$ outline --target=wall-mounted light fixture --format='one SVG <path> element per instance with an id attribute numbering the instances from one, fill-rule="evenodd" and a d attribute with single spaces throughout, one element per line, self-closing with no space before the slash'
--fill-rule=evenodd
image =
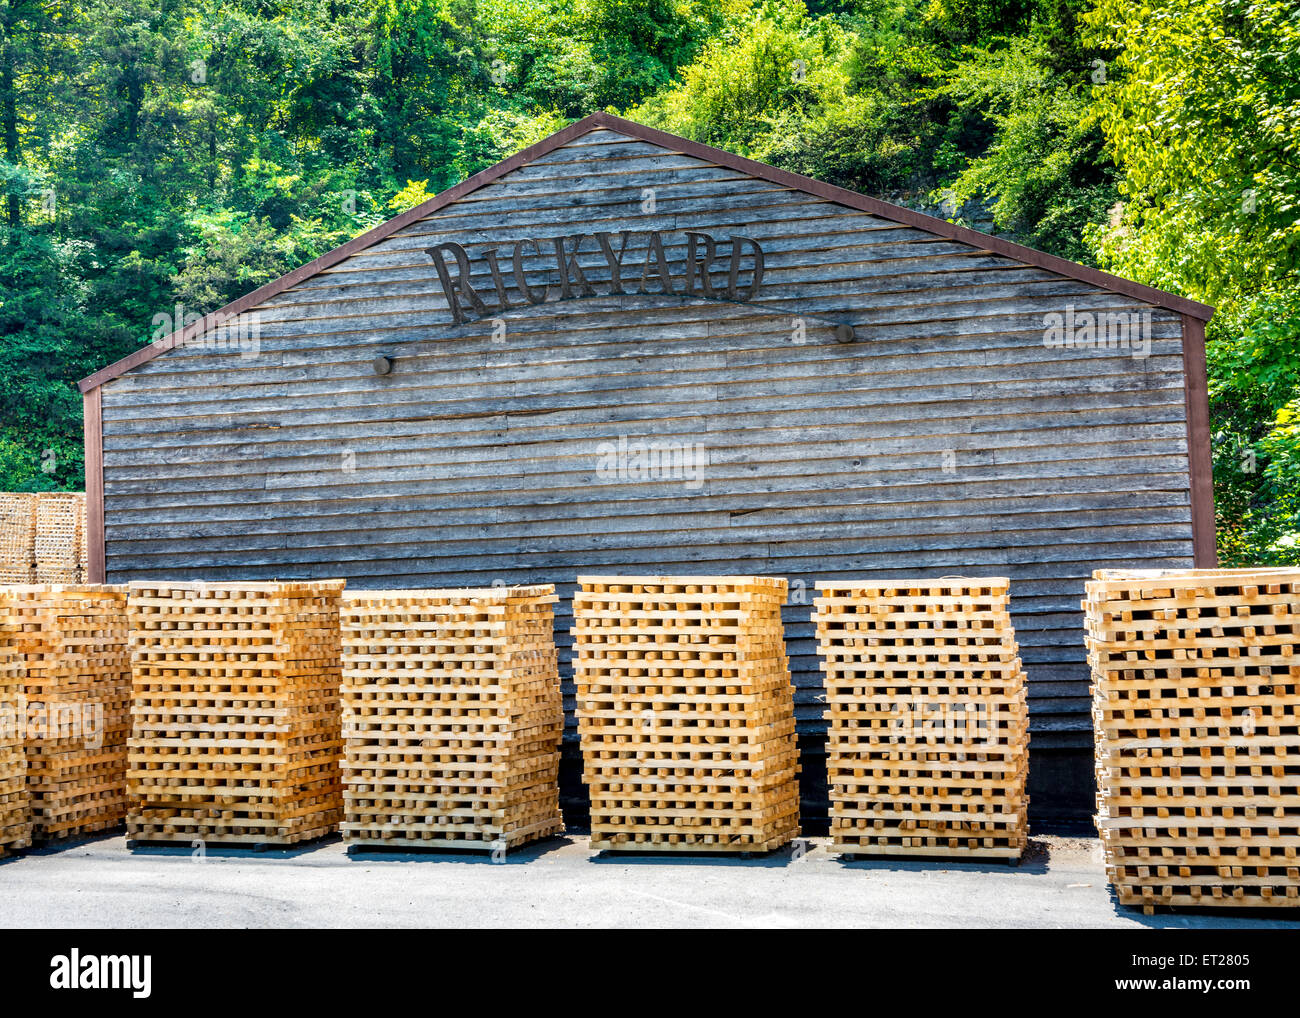
<path id="1" fill-rule="evenodd" d="M 846 344 L 854 342 L 857 339 L 854 327 L 846 323 L 842 323 L 836 326 L 835 333 L 835 338 L 837 342 Z"/>
<path id="2" fill-rule="evenodd" d="M 394 364 L 394 359 L 387 355 L 377 355 L 372 362 L 372 366 L 376 375 L 386 375 L 392 372 Z"/>

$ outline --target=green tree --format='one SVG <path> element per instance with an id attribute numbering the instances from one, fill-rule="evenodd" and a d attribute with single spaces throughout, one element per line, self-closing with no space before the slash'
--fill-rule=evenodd
<path id="1" fill-rule="evenodd" d="M 946 185 L 955 200 L 991 199 L 995 227 L 1029 245 L 1086 264 L 1096 259 L 1085 237 L 1092 225 L 1105 221 L 1118 196 L 1116 170 L 1104 150 L 1104 138 L 1092 109 L 1091 91 L 1094 81 L 1104 80 L 1105 64 L 1099 51 L 1083 47 L 1077 33 L 1077 15 L 1082 3 L 1062 3 L 1023 15 L 1018 34 L 986 40 L 986 48 L 971 48 L 942 78 L 931 94 L 944 97 L 966 116 L 980 117 L 991 131 L 986 149 L 969 160 Z"/>
<path id="2" fill-rule="evenodd" d="M 1216 504 L 1221 556 L 1226 563 L 1299 562 L 1300 480 L 1294 423 L 1300 389 L 1300 107 L 1300 18 L 1288 0 L 1149 0 L 1141 9 L 1119 0 L 1101 0 L 1085 19 L 1095 42 L 1117 52 L 1108 81 L 1096 90 L 1097 111 L 1110 151 L 1121 170 L 1122 208 L 1091 235 L 1103 259 L 1112 270 L 1219 306 L 1208 334 L 1211 406 L 1215 434 Z"/>

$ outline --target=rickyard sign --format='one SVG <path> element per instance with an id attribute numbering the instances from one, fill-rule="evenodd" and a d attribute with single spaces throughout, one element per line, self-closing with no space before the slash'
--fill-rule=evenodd
<path id="1" fill-rule="evenodd" d="M 654 230 L 583 233 L 540 240 L 524 239 L 507 246 L 471 251 L 457 242 L 446 242 L 426 249 L 434 265 L 454 323 L 458 324 L 530 305 L 582 297 L 656 294 L 737 302 L 753 301 L 761 286 L 764 269 L 763 249 L 755 239 L 733 235 L 722 241 L 707 233 L 687 231 L 677 237 Z M 481 294 L 471 282 L 476 261 L 491 279 L 491 289 Z M 667 251 L 684 248 L 685 258 L 674 262 Z M 539 278 L 538 259 L 545 267 L 545 279 Z"/>

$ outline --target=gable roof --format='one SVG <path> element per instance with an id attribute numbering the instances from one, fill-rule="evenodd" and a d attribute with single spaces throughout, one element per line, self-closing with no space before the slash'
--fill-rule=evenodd
<path id="1" fill-rule="evenodd" d="M 248 310 L 501 177 L 591 131 L 605 129 L 731 169 L 841 205 L 1062 275 L 1206 322 L 1215 312 L 1210 306 L 933 217 L 923 213 L 781 169 L 599 111 L 568 126 L 537 143 L 443 191 L 436 196 L 219 309 L 80 380 L 79 387 L 83 394 L 149 361 L 223 321 Z"/>

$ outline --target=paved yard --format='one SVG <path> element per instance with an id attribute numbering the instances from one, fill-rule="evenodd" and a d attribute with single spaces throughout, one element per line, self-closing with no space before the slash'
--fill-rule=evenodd
<path id="1" fill-rule="evenodd" d="M 210 850 L 198 861 L 187 847 L 129 847 L 119 835 L 34 852 L 0 863 L 0 927 L 414 927 L 418 926 L 705 927 L 1171 927 L 1296 926 L 1300 921 L 1241 914 L 1177 913 L 1149 916 L 1116 905 L 1107 890 L 1096 839 L 1038 836 L 1020 865 L 873 860 L 845 862 L 813 838 L 805 855 L 788 852 L 745 858 L 709 856 L 592 854 L 580 835 L 519 849 L 499 864 L 478 853 L 360 853 L 349 857 L 338 838 L 287 851 Z"/>

